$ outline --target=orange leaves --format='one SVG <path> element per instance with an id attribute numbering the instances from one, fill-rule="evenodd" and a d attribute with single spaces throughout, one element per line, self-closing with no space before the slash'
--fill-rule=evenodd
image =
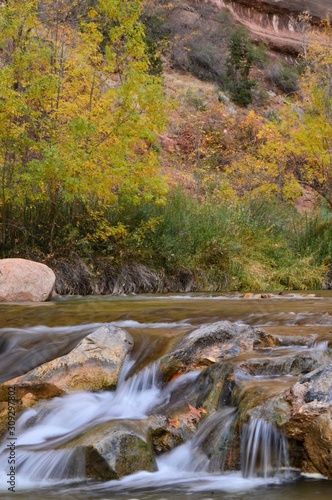
<path id="1" fill-rule="evenodd" d="M 204 414 L 206 414 L 206 410 L 203 408 L 196 408 L 191 405 L 188 402 L 189 411 L 174 418 L 169 418 L 169 422 L 172 426 L 176 428 L 180 428 L 183 425 L 190 427 L 193 427 L 202 416 Z"/>

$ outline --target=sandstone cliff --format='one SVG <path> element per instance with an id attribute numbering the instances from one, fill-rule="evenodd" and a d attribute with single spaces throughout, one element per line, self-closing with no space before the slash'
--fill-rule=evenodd
<path id="1" fill-rule="evenodd" d="M 269 44 L 273 48 L 294 52 L 298 51 L 302 44 L 304 35 L 303 32 L 304 28 L 303 23 L 297 21 L 298 16 L 307 11 L 311 17 L 311 23 L 318 24 L 321 20 L 332 16 L 332 0 L 221 0 L 204 0 L 205 2 L 209 1 L 220 8 L 226 8 L 231 11 L 235 19 L 245 25 L 257 39 Z"/>

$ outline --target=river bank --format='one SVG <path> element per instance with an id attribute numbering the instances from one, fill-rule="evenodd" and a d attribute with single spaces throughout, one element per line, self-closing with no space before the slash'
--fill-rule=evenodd
<path id="1" fill-rule="evenodd" d="M 240 288 L 234 285 L 239 282 L 237 278 L 231 275 L 231 270 L 220 270 L 217 266 L 212 264 L 210 269 L 205 268 L 193 270 L 186 268 L 180 268 L 172 270 L 163 268 L 156 269 L 143 264 L 131 264 L 116 265 L 110 260 L 104 258 L 91 260 L 74 257 L 64 259 L 42 259 L 54 272 L 56 277 L 54 293 L 61 296 L 72 295 L 105 295 L 174 293 L 234 292 L 238 291 L 249 292 L 259 290 L 263 293 L 271 291 L 276 293 L 289 292 L 293 288 L 288 288 L 287 283 L 283 286 L 267 282 L 263 288 L 251 288 L 246 278 Z M 308 270 L 308 282 L 303 280 L 301 290 L 322 290 L 331 288 L 331 280 L 330 271 L 326 270 L 326 275 L 318 278 L 319 271 L 317 269 L 317 276 L 310 278 L 310 270 Z M 257 285 L 257 281 L 253 281 L 253 285 Z M 298 283 L 301 284 L 300 277 Z"/>

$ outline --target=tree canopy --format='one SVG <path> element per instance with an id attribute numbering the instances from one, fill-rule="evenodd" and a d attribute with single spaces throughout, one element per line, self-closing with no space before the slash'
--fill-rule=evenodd
<path id="1" fill-rule="evenodd" d="M 47 222 L 50 251 L 59 221 L 60 206 L 70 203 L 72 207 L 78 204 L 85 207 L 85 215 L 98 222 L 93 231 L 98 234 L 98 223 L 103 227 L 104 238 L 122 229 L 106 225 L 101 213 L 110 206 L 120 206 L 125 199 L 136 205 L 143 201 L 161 202 L 166 191 L 164 180 L 159 173 L 154 144 L 158 133 L 165 125 L 164 98 L 161 79 L 149 74 L 149 63 L 145 47 L 143 26 L 140 20 L 141 2 L 137 0 L 122 2 L 115 0 L 99 0 L 94 7 L 75 11 L 65 3 L 48 4 L 35 1 L 8 0 L 1 8 L 0 21 L 0 166 L 1 180 L 0 203 L 2 218 L 2 246 L 6 246 L 6 240 L 25 236 L 28 220 L 39 216 Z M 80 223 L 72 210 L 70 224 L 77 227 Z M 41 213 L 35 213 L 38 206 L 43 207 Z"/>

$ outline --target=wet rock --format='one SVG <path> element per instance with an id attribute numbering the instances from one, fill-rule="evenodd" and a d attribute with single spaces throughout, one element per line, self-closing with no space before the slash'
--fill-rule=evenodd
<path id="1" fill-rule="evenodd" d="M 278 297 L 276 295 L 269 293 L 262 293 L 256 294 L 251 292 L 247 292 L 241 297 L 244 299 L 265 299 Z"/>
<path id="2" fill-rule="evenodd" d="M 321 366 L 315 370 L 302 377 L 299 381 L 299 383 L 308 389 L 304 396 L 304 399 L 306 403 L 317 401 L 328 405 L 332 405 L 332 360 L 328 364 Z"/>
<path id="3" fill-rule="evenodd" d="M 275 357 L 257 358 L 253 358 L 242 363 L 240 363 L 240 367 L 252 375 L 296 375 L 305 374 L 311 372 L 323 364 L 327 361 L 327 354 L 323 351 L 302 352 L 295 354 L 291 354 Z"/>
<path id="4" fill-rule="evenodd" d="M 13 379 L 22 375 L 39 366 L 56 358 L 67 354 L 74 349 L 77 345 L 87 334 L 87 332 L 77 330 L 68 334 L 68 332 L 52 332 L 52 329 L 43 329 L 30 331 L 26 329 L 19 330 L 5 329 L 0 332 L 0 343 L 1 347 L 0 360 L 0 384 L 10 380 L 13 384 Z"/>
<path id="5" fill-rule="evenodd" d="M 15 394 L 16 402 L 15 400 L 16 420 L 18 419 L 23 410 L 32 406 L 37 403 L 41 399 L 51 399 L 55 397 L 61 397 L 65 392 L 53 385 L 41 383 L 37 383 L 33 385 L 23 383 L 22 385 L 18 384 L 9 384 Z M 8 429 L 8 386 L 5 384 L 0 386 L 0 439 L 7 433 Z"/>
<path id="6" fill-rule="evenodd" d="M 178 428 L 171 424 L 168 418 L 162 415 L 153 415 L 147 419 L 146 424 L 148 426 L 151 436 L 154 451 L 156 455 L 158 455 L 170 451 L 177 446 L 183 444 L 185 440 L 182 432 L 180 428 Z"/>
<path id="7" fill-rule="evenodd" d="M 24 407 L 23 400 L 28 401 L 27 397 L 30 393 L 29 399 L 33 398 L 37 400 L 44 399 L 50 399 L 55 397 L 59 397 L 65 394 L 63 390 L 60 389 L 54 385 L 48 384 L 41 382 L 37 382 L 33 385 L 28 383 L 14 384 L 15 383 L 7 384 L 15 391 L 16 403 L 20 405 L 22 402 Z M 0 386 L 0 402 L 8 402 L 8 386 L 5 384 Z"/>
<path id="8" fill-rule="evenodd" d="M 252 391 L 246 391 L 239 403 L 239 420 L 244 423 L 250 417 L 258 419 L 261 418 L 278 428 L 282 428 L 289 420 L 291 413 L 291 406 L 280 394 L 276 394 L 263 387 L 262 387 L 260 392 L 257 387 Z"/>
<path id="9" fill-rule="evenodd" d="M 42 365 L 22 376 L 9 382 L 18 386 L 26 385 L 34 386 L 37 384 L 42 383 L 54 386 L 67 393 L 78 390 L 90 390 L 95 391 L 115 388 L 125 358 L 127 354 L 133 347 L 133 341 L 130 335 L 123 329 L 114 327 L 109 324 L 100 328 L 91 334 L 86 336 L 70 353 Z M 34 392 L 30 387 L 29 391 Z"/>
<path id="10" fill-rule="evenodd" d="M 276 426 L 285 433 L 289 441 L 290 465 L 298 467 L 304 472 L 310 473 L 314 472 L 322 474 L 331 479 L 332 473 L 332 361 L 329 362 L 304 375 L 288 389 L 278 395 L 270 394 L 265 401 L 250 408 L 240 408 L 243 418 L 248 415 L 257 418 L 262 418 Z"/>
<path id="11" fill-rule="evenodd" d="M 132 474 L 142 470 L 153 472 L 157 470 L 156 464 L 149 436 L 146 431 L 146 423 L 138 421 L 124 421 L 120 422 L 114 421 L 101 424 L 91 429 L 73 440 L 64 447 L 67 448 L 75 448 L 82 451 L 85 456 L 86 470 L 86 474 L 88 478 L 98 481 L 105 481 L 115 479 L 119 479 L 124 476 Z"/>
<path id="12" fill-rule="evenodd" d="M 22 399 L 22 405 L 27 408 L 34 406 L 37 402 L 38 400 L 36 396 L 30 392 L 23 396 Z"/>
<path id="13" fill-rule="evenodd" d="M 203 407 L 206 411 L 208 415 L 221 408 L 222 407 L 233 405 L 233 394 L 235 389 L 241 381 L 252 379 L 250 375 L 243 370 L 236 364 L 230 361 L 223 362 L 220 362 L 202 371 L 196 382 L 196 390 L 198 395 L 196 402 L 196 407 Z"/>
<path id="14" fill-rule="evenodd" d="M 233 324 L 227 321 L 221 321 L 215 323 L 203 325 L 187 333 L 184 336 L 174 351 L 168 354 L 161 359 L 161 371 L 166 381 L 179 374 L 194 370 L 199 370 L 223 359 L 228 359 L 241 353 L 253 350 L 255 344 L 265 346 L 268 341 L 267 347 L 271 345 L 264 330 L 246 325 Z"/>
<path id="15" fill-rule="evenodd" d="M 290 335 L 284 335 L 274 334 L 270 332 L 266 334 L 268 339 L 269 337 L 272 346 L 285 346 L 283 347 L 292 346 L 302 346 L 311 347 L 313 344 L 316 337 L 312 335 L 308 337 L 299 335 L 300 336 Z"/>
<path id="16" fill-rule="evenodd" d="M 304 447 L 307 457 L 304 466 L 305 472 L 318 472 L 332 480 L 332 408 L 328 408 L 327 410 L 316 418 L 312 420 L 304 439 Z"/>
<path id="17" fill-rule="evenodd" d="M 236 408 L 230 407 L 225 407 L 212 414 L 201 422 L 193 439 L 193 448 L 200 448 L 209 458 L 209 472 L 218 473 L 228 470 L 238 470 L 241 468 L 240 463 L 241 447 L 240 436 L 238 431 L 237 414 Z"/>
<path id="18" fill-rule="evenodd" d="M 47 300 L 51 297 L 55 283 L 55 273 L 46 265 L 28 260 L 12 258 L 13 259 L 4 259 L 0 260 L 0 301 L 10 302 L 29 301 L 38 302 Z"/>

